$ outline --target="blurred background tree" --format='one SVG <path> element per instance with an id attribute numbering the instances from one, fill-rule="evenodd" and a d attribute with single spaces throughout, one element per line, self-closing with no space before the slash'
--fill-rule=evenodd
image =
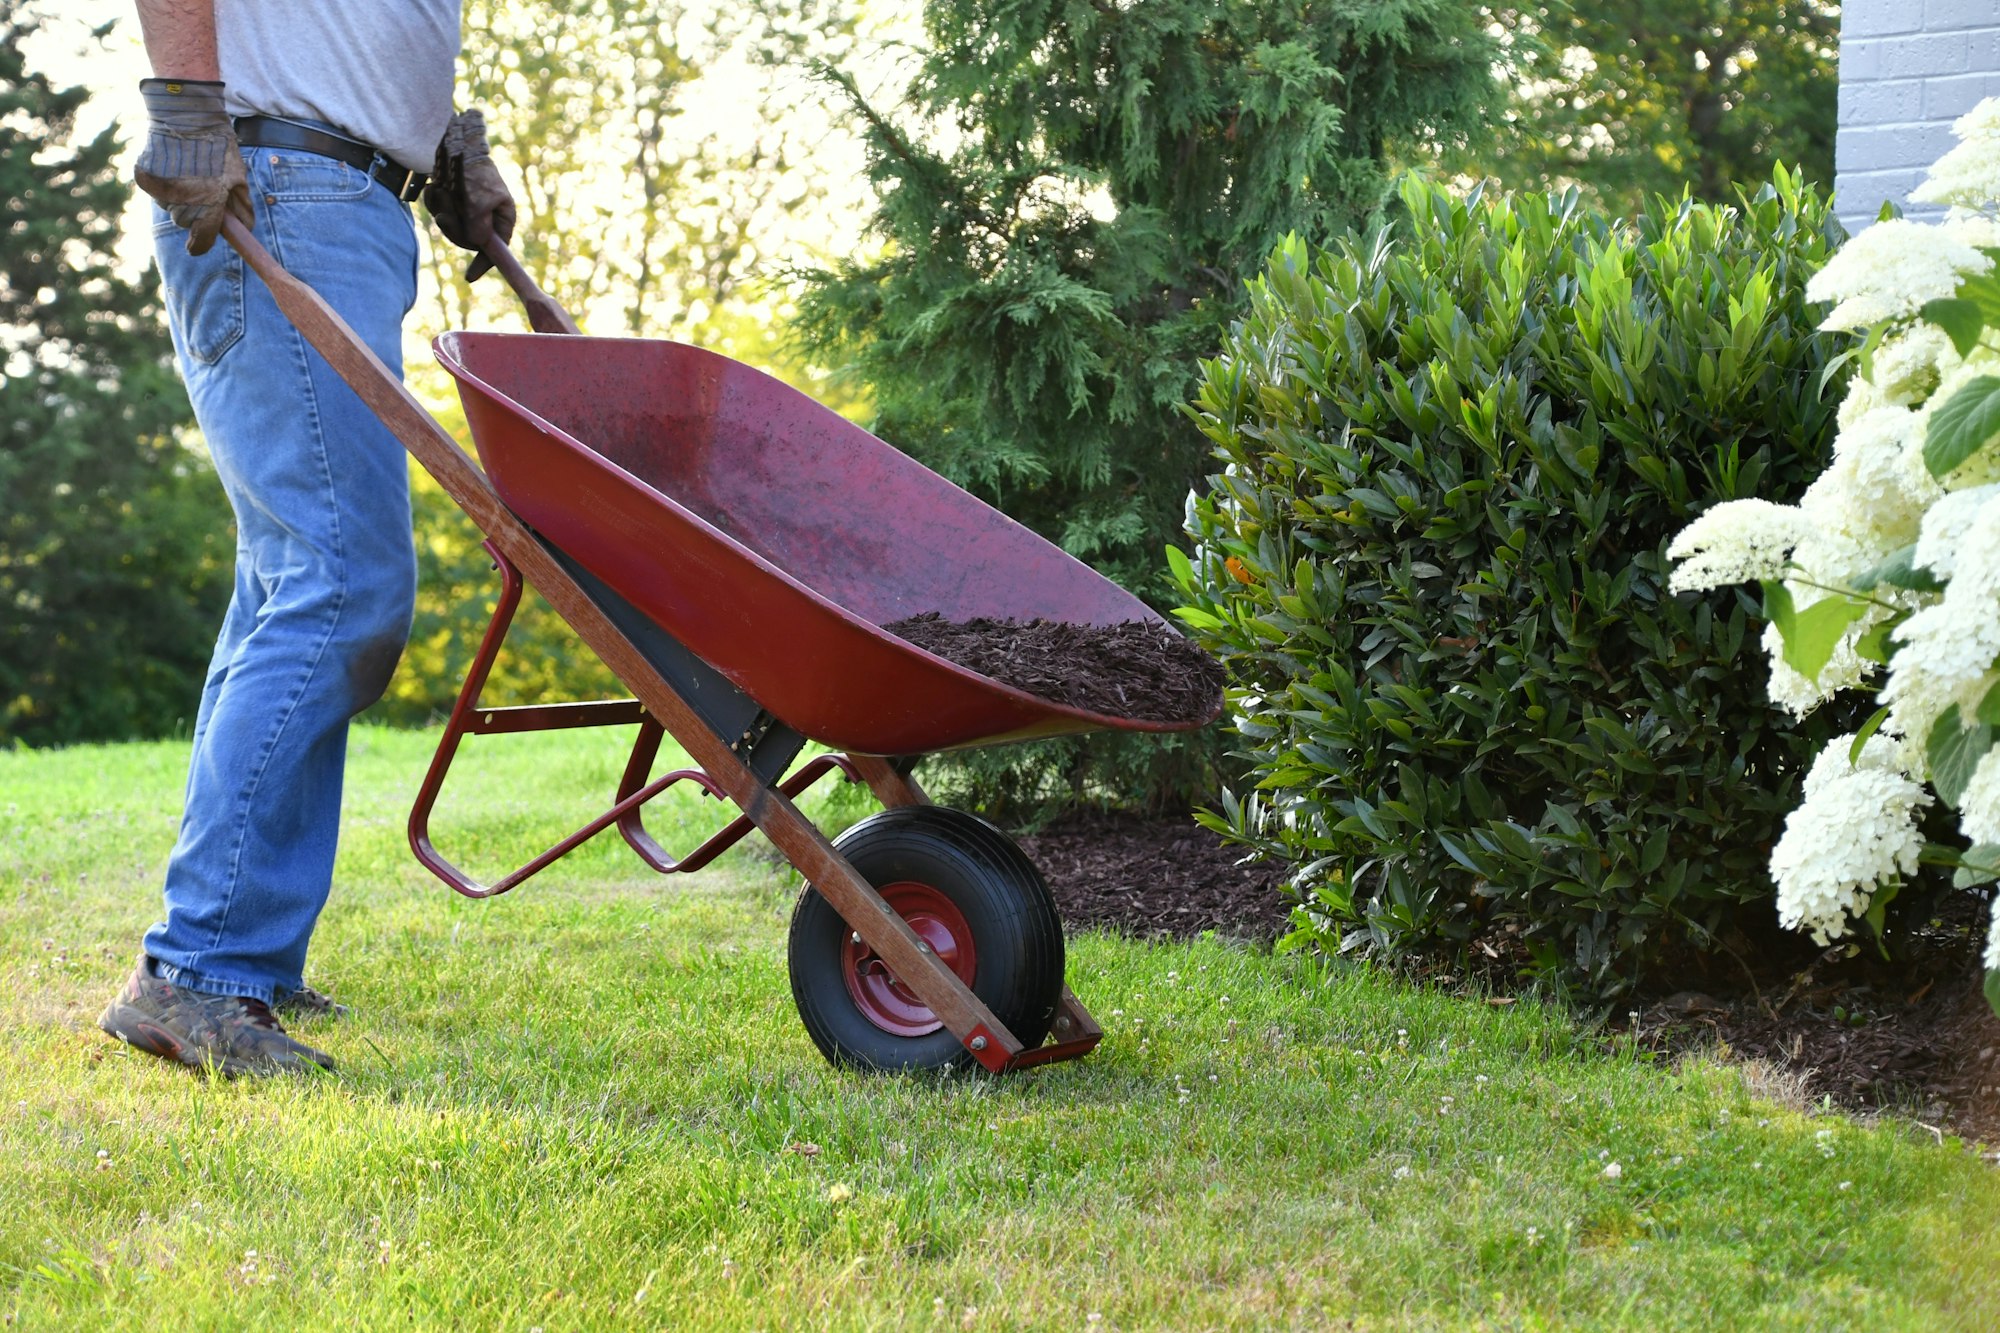
<path id="1" fill-rule="evenodd" d="M 1354 5 L 1034 0 L 1000 9 L 959 0 L 884 0 L 859 24 L 857 0 L 468 0 L 459 103 L 487 110 L 498 154 L 522 196 L 521 248 L 531 269 L 594 333 L 681 337 L 757 364 L 836 406 L 1157 601 L 1156 564 L 1205 451 L 1179 406 L 1273 243 L 1289 230 L 1321 243 L 1374 217 L 1388 178 L 1405 167 L 1497 176 L 1510 185 L 1573 179 L 1604 200 L 1765 176 L 1780 154 L 1825 180 L 1831 140 L 1835 6 L 1823 0 L 1647 0 L 1496 5 L 1473 0 L 1396 0 Z M 121 201 L 114 138 L 70 143 L 78 94 L 29 72 L 22 40 L 37 25 L 82 34 L 86 15 L 125 13 L 109 0 L 53 6 L 2 0 L 5 188 L 5 448 L 0 460 L 0 736 L 42 743 L 168 730 L 191 710 L 228 581 L 229 523 L 172 373 L 142 232 L 113 255 Z M 419 473 L 416 497 L 424 586 L 410 652 L 376 719 L 419 724 L 447 706 L 496 588 L 475 531 Z M 974 784 L 1003 808 L 1086 794 L 1169 804 L 1206 783 L 1213 748 L 1093 742 L 991 752 Z M 531 604 L 494 691 L 544 700 L 583 697 L 613 684 L 552 615 Z M 413 330 L 523 327 L 498 279 L 467 288 L 458 251 L 434 243 Z M 456 392 L 413 342 L 411 384 L 451 423 Z M 835 64 L 834 110 L 802 87 L 814 61 Z M 129 62 L 103 88 L 125 93 Z M 774 284 L 781 264 L 806 282 Z"/>
<path id="2" fill-rule="evenodd" d="M 496 157 L 518 196 L 518 249 L 528 270 L 594 334 L 677 338 L 746 359 L 840 406 L 824 375 L 782 345 L 774 330 L 786 308 L 765 277 L 772 247 L 824 191 L 799 163 L 823 132 L 781 112 L 803 60 L 842 55 L 852 43 L 854 20 L 842 0 L 762 0 L 734 6 L 676 0 L 467 0 L 458 102 L 485 111 Z M 396 677 L 370 718 L 415 725 L 448 710 L 499 589 L 478 531 L 419 468 L 412 475 L 421 582 L 412 639 Z M 490 684 L 491 699 L 558 701 L 621 694 L 624 690 L 538 596 L 526 598 Z M 433 237 L 426 267 L 431 319 L 446 328 L 524 327 L 518 303 L 497 275 L 466 284 L 466 255 Z M 469 449 L 463 415 L 448 379 L 426 356 L 412 361 L 411 382 Z M 739 108 L 725 133 L 697 133 L 690 111 L 719 97 Z"/>
<path id="3" fill-rule="evenodd" d="M 130 193 L 116 165 L 121 143 L 110 128 L 82 142 L 73 132 L 87 90 L 60 86 L 28 67 L 23 47 L 41 21 L 21 0 L 0 0 L 0 369 L 0 743 L 50 744 L 161 735 L 191 720 L 209 652 L 229 593 L 234 547 L 229 509 L 204 457 L 180 442 L 192 414 L 175 371 L 153 271 L 129 278 L 115 266 L 121 216 Z"/>
<path id="4" fill-rule="evenodd" d="M 1183 503 L 1205 462 L 1201 436 L 1184 414 L 1198 368 L 1242 306 L 1244 280 L 1287 232 L 1326 242 L 1376 215 L 1395 169 L 1474 142 L 1496 97 L 1501 48 L 1481 7 L 1458 0 L 1384 0 L 1366 5 L 1260 0 L 1159 0 L 1123 7 L 1092 0 L 1034 0 L 998 7 L 971 0 L 928 0 L 922 10 L 926 42 L 897 105 L 864 98 L 849 75 L 833 77 L 864 129 L 879 200 L 871 221 L 872 252 L 804 273 L 798 332 L 809 354 L 855 375 L 871 395 L 875 432 L 1153 601 L 1167 598 L 1159 552 L 1178 537 Z M 1158 806 L 1182 803 L 1206 784 L 1210 748 L 1098 737 L 953 759 L 945 777 L 955 796 L 996 812 L 1088 795 Z"/>
<path id="5" fill-rule="evenodd" d="M 1767 180 L 1780 161 L 1828 191 L 1833 183 L 1840 7 L 1836 0 L 1560 0 L 1494 11 L 1519 73 L 1503 124 L 1489 151 L 1452 155 L 1451 163 L 1471 175 L 1491 177 L 1510 188 L 1547 189 L 1576 184 L 1599 206 L 1615 213 L 1636 214 L 1650 194 L 1678 197 L 1685 188 L 1706 202 L 1730 203 L 1734 186 Z"/>

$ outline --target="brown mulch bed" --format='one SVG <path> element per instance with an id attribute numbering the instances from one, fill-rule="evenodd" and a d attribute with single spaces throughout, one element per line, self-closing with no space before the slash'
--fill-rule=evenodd
<path id="1" fill-rule="evenodd" d="M 1659 1050 L 1676 1051 L 1721 1045 L 1736 1057 L 1759 1059 L 1804 1081 L 1808 1096 L 1860 1113 L 1898 1111 L 1938 1130 L 2000 1146 L 2000 1022 L 1983 995 L 1977 932 L 1945 922 L 1916 941 L 1912 956 L 1891 966 L 1867 950 L 1849 959 L 1844 948 L 1830 949 L 1802 969 L 1771 968 L 1734 986 L 1642 998 L 1637 1024 L 1641 1042 Z M 1616 1026 L 1630 1031 L 1629 1015 Z"/>
<path id="2" fill-rule="evenodd" d="M 1194 936 L 1211 929 L 1227 935 L 1268 940 L 1282 932 L 1289 911 L 1278 889 L 1284 867 L 1242 861 L 1243 853 L 1187 818 L 1154 821 L 1136 815 L 1087 812 L 1073 815 L 1019 841 L 1043 874 L 1067 926 L 1096 926 L 1143 938 Z"/>
<path id="3" fill-rule="evenodd" d="M 947 621 L 935 612 L 884 624 L 883 629 L 916 646 L 990 678 L 1054 702 L 1110 716 L 1169 723 L 1199 721 L 1213 715 L 1220 703 L 1224 677 L 1220 665 L 1181 635 L 1161 623 L 1136 620 L 1109 627 L 1037 619 L 1026 622 L 980 618 L 964 622 Z"/>
<path id="4" fill-rule="evenodd" d="M 1808 1096 L 1860 1114 L 1895 1110 L 1939 1131 L 2000 1145 L 2000 1024 L 1982 995 L 1979 955 L 1985 907 L 1961 897 L 1952 913 L 1914 942 L 1913 955 L 1891 967 L 1871 951 L 1827 950 L 1816 958 L 1787 937 L 1780 947 L 1750 951 L 1759 966 L 1712 973 L 1695 989 L 1641 995 L 1610 1024 L 1615 1031 L 1631 1031 L 1628 1009 L 1637 1009 L 1640 1042 L 1663 1053 L 1723 1047 L 1736 1058 L 1758 1059 L 1803 1080 Z M 1284 931 L 1289 909 L 1279 889 L 1282 867 L 1243 861 L 1241 852 L 1186 818 L 1157 820 L 1122 814 L 1081 813 L 1020 840 L 1045 875 L 1066 924 L 1110 929 L 1140 938 L 1189 937 L 1205 931 L 1268 942 Z M 1512 977 L 1503 960 L 1481 982 L 1504 988 Z"/>

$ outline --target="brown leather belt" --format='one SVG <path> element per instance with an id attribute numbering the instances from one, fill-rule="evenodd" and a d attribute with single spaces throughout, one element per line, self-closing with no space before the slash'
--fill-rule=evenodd
<path id="1" fill-rule="evenodd" d="M 242 146 L 288 149 L 333 158 L 365 172 L 406 203 L 416 201 L 428 180 L 428 175 L 405 168 L 371 146 L 357 140 L 292 121 L 265 116 L 238 117 L 233 121 L 238 141 Z"/>

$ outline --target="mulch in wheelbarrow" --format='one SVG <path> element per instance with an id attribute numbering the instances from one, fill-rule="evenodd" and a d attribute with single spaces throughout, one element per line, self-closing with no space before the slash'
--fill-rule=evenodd
<path id="1" fill-rule="evenodd" d="M 1220 665 L 1172 629 L 1160 623 L 1135 620 L 1107 627 L 1037 619 L 1028 622 L 979 618 L 957 623 L 932 612 L 883 625 L 883 629 L 918 647 L 985 676 L 1054 702 L 1101 714 L 1144 721 L 1182 722 L 1204 718 L 1213 711 L 1224 681 Z"/>

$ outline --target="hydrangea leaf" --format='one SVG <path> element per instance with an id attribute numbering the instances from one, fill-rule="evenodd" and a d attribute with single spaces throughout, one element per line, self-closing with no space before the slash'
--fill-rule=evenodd
<path id="1" fill-rule="evenodd" d="M 1996 683 L 1982 698 L 1975 711 L 1976 720 L 1981 723 L 2000 725 L 2000 683 Z"/>
<path id="2" fill-rule="evenodd" d="M 1997 1015 L 2000 1015 L 2000 970 L 1986 972 L 1985 976 L 1984 991 L 1989 1004 Z"/>
<path id="3" fill-rule="evenodd" d="M 1784 661 L 1808 680 L 1817 680 L 1847 629 L 1868 610 L 1869 602 L 1839 594 L 1823 598 L 1802 610 L 1789 608 L 1789 615 L 1770 617 L 1778 624 L 1784 644 Z M 1780 589 L 1787 604 L 1791 601 L 1788 591 Z M 1767 612 L 1771 603 L 1767 592 Z"/>
<path id="4" fill-rule="evenodd" d="M 1926 752 L 1930 779 L 1939 796 L 1951 806 L 1956 807 L 1979 761 L 1992 745 L 1995 734 L 1994 726 L 1982 723 L 1969 728 L 1961 725 L 1957 709 L 1948 707 L 1933 726 L 1927 739 Z"/>
<path id="5" fill-rule="evenodd" d="M 1883 942 L 1887 909 L 1899 894 L 1901 886 L 1900 882 L 1892 882 L 1873 893 L 1863 919 L 1871 929 L 1879 949 L 1883 949 L 1883 957 L 1888 957 Z"/>
<path id="6" fill-rule="evenodd" d="M 1977 843 L 1963 853 L 1954 869 L 1953 886 L 1962 889 L 1993 882 L 2000 877 L 2000 844 Z"/>
<path id="7" fill-rule="evenodd" d="M 1887 718 L 1889 710 L 1885 705 L 1876 710 L 1857 733 L 1850 747 L 1848 758 L 1850 767 L 1858 765 L 1867 743 L 1879 729 Z"/>
<path id="8" fill-rule="evenodd" d="M 1987 324 L 1979 305 L 1972 300 L 1956 298 L 1944 298 L 1926 302 L 1921 311 L 1923 318 L 1945 332 L 1961 357 L 1968 355 L 1977 343 Z"/>
<path id="9" fill-rule="evenodd" d="M 1851 586 L 1857 591 L 1868 592 L 1884 584 L 1901 589 L 1930 593 L 1943 591 L 1944 583 L 1928 567 L 1915 564 L 1916 544 L 1913 542 L 1893 552 L 1853 581 Z"/>
<path id="10" fill-rule="evenodd" d="M 1933 413 L 1926 434 L 1924 449 L 1925 465 L 1934 478 L 1944 478 L 1962 464 L 2000 432 L 2000 377 L 1982 376 L 1969 382 Z"/>
<path id="11" fill-rule="evenodd" d="M 1856 655 L 1864 660 L 1886 665 L 1892 661 L 1897 645 L 1892 636 L 1894 632 L 1908 617 L 1904 614 L 1875 625 L 1857 639 L 1855 646 Z"/>

